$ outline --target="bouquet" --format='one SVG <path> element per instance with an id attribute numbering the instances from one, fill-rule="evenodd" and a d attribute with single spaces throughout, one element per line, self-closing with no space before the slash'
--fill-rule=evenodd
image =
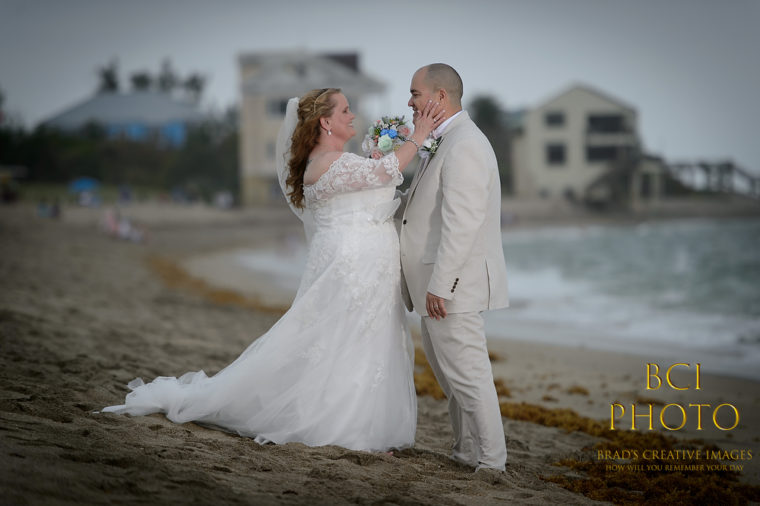
<path id="1" fill-rule="evenodd" d="M 374 159 L 378 159 L 387 154 L 398 149 L 406 140 L 411 134 L 411 130 L 407 124 L 403 116 L 399 117 L 397 116 L 393 117 L 383 116 L 381 119 L 377 120 L 369 127 L 368 132 L 362 143 L 362 149 L 365 155 Z"/>

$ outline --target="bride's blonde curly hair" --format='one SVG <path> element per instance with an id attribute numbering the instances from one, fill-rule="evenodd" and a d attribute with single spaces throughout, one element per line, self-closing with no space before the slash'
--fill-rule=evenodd
<path id="1" fill-rule="evenodd" d="M 292 135 L 292 142 L 290 150 L 289 173 L 286 183 L 291 189 L 288 196 L 295 207 L 303 209 L 303 179 L 309 155 L 316 145 L 320 136 L 320 118 L 331 115 L 335 105 L 330 97 L 342 91 L 337 88 L 324 88 L 311 90 L 299 99 L 298 112 L 298 122 Z"/>

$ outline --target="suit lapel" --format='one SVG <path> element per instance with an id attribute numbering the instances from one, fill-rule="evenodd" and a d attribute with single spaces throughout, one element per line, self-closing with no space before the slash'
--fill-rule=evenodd
<path id="1" fill-rule="evenodd" d="M 431 162 L 431 157 L 427 157 L 420 162 L 420 166 L 416 173 L 410 186 L 411 191 L 410 201 L 413 196 L 417 186 L 418 186 L 419 182 L 427 167 Z"/>
<path id="2" fill-rule="evenodd" d="M 411 192 L 409 200 L 411 201 L 413 197 L 417 187 L 424 173 L 430 164 L 432 164 L 435 155 L 431 154 L 421 162 L 420 168 L 418 170 L 410 186 Z M 439 140 L 439 148 L 445 138 L 442 135 Z"/>
<path id="3" fill-rule="evenodd" d="M 436 155 L 432 155 L 423 160 L 417 172 L 414 177 L 410 186 L 410 190 L 409 198 L 407 202 L 407 206 L 410 203 L 414 196 L 416 189 L 429 165 L 433 163 L 433 158 L 438 155 L 438 150 Z M 470 119 L 467 111 L 463 110 L 447 127 L 440 138 L 439 145 L 439 149 L 444 139 L 450 137 L 462 125 Z"/>

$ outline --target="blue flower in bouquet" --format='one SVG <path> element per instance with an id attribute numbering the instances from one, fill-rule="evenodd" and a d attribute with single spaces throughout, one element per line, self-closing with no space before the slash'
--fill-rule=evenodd
<path id="1" fill-rule="evenodd" d="M 380 133 L 381 136 L 386 135 L 390 137 L 391 139 L 395 139 L 398 135 L 397 131 L 393 128 L 389 128 L 387 129 L 382 129 Z"/>

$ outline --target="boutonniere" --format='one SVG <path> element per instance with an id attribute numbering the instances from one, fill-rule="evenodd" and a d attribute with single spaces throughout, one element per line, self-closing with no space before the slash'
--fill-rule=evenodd
<path id="1" fill-rule="evenodd" d="M 432 138 L 428 137 L 423 143 L 418 153 L 420 157 L 424 159 L 429 157 L 432 158 L 435 154 L 443 139 L 441 138 Z"/>

